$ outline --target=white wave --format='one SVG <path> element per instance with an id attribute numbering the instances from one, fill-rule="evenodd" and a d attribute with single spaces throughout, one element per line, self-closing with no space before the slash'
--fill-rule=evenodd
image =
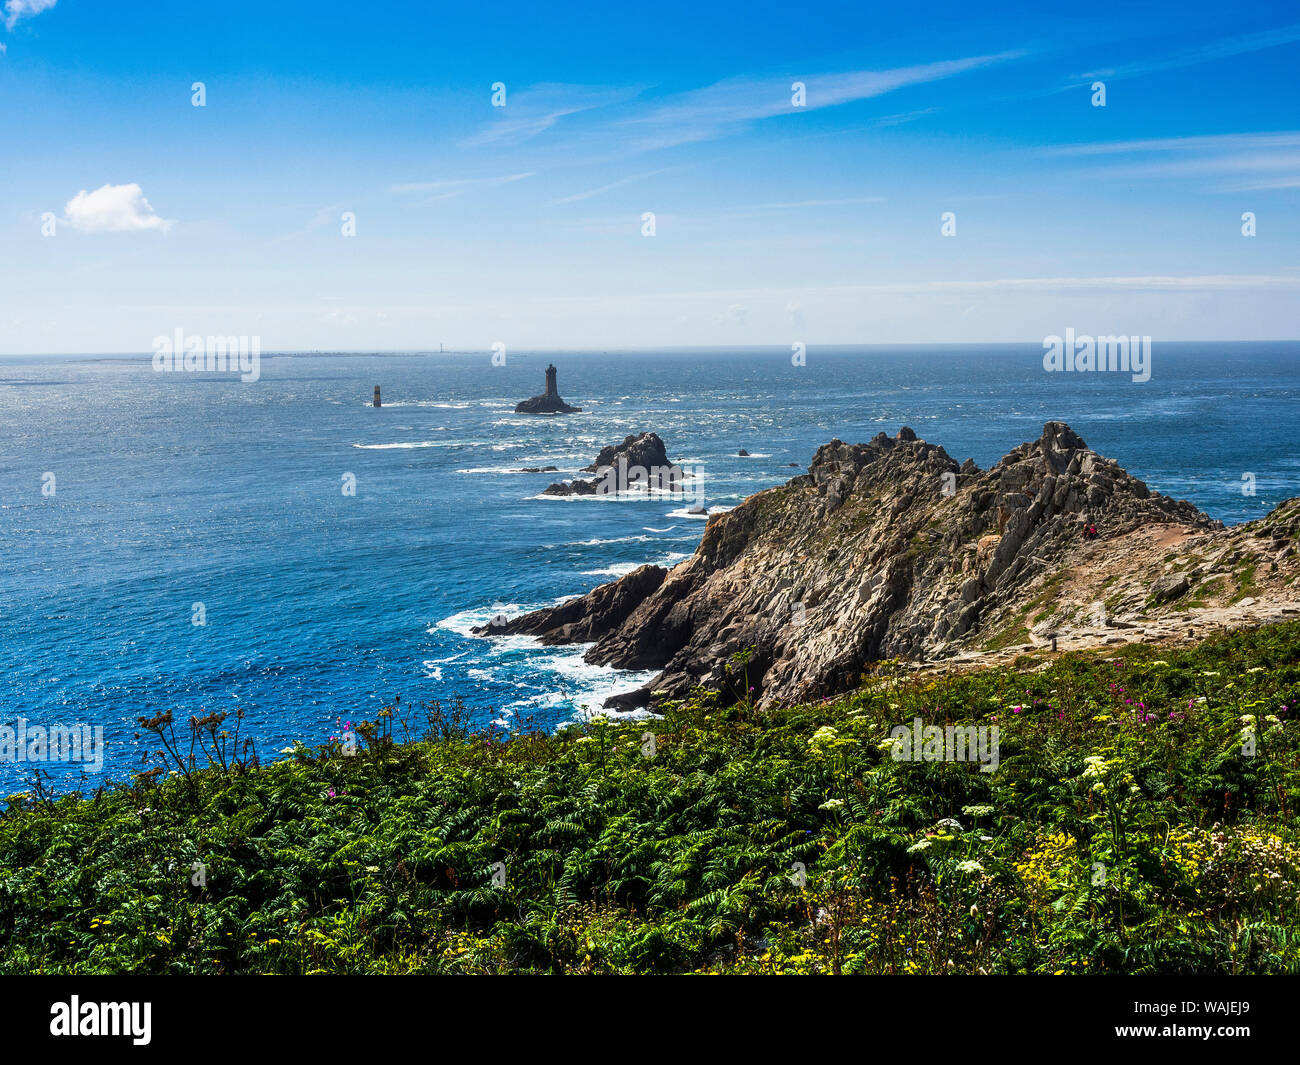
<path id="1" fill-rule="evenodd" d="M 483 467 L 460 469 L 455 472 L 459 474 L 475 475 L 492 474 L 519 474 L 524 472 L 517 466 L 499 466 L 495 467 Z M 571 475 L 573 471 L 553 470 L 545 470 L 532 475 L 544 475 L 556 477 L 562 477 L 566 472 Z"/>
<path id="2" fill-rule="evenodd" d="M 706 520 L 710 515 L 728 512 L 735 508 L 728 506 L 714 506 L 708 508 L 706 513 L 693 513 L 687 508 L 682 508 L 669 512 L 666 516 L 672 518 L 682 518 Z"/>
<path id="3" fill-rule="evenodd" d="M 581 571 L 581 575 L 592 576 L 604 576 L 621 577 L 632 572 L 639 567 L 642 563 L 621 563 L 598 569 Z"/>
<path id="4" fill-rule="evenodd" d="M 404 407 L 416 407 L 457 410 L 461 410 L 470 408 L 470 403 L 457 403 L 434 401 L 396 401 L 384 400 L 381 409 Z M 364 406 L 372 406 L 370 401 L 365 401 Z"/>
<path id="5" fill-rule="evenodd" d="M 475 666 L 466 669 L 465 676 L 482 682 L 513 683 L 517 687 L 542 686 L 545 690 L 504 705 L 502 713 L 506 715 L 549 709 L 573 708 L 576 721 L 585 716 L 616 716 L 627 719 L 649 716 L 645 711 L 622 713 L 603 710 L 602 703 L 610 696 L 644 686 L 656 675 L 656 671 L 630 671 L 586 663 L 582 656 L 591 645 L 587 643 L 558 647 L 544 647 L 535 637 L 524 635 L 496 637 L 484 640 L 472 636 L 470 630 L 499 614 L 510 616 L 536 609 L 537 605 L 498 604 L 461 611 L 438 622 L 435 628 L 445 629 L 474 640 L 474 655 Z M 520 653 L 526 654 L 527 681 L 514 681 L 503 675 L 508 663 L 519 664 Z"/>
<path id="6" fill-rule="evenodd" d="M 536 609 L 547 604 L 533 604 L 527 605 L 498 603 L 491 606 L 476 607 L 461 611 L 439 621 L 428 631 L 432 632 L 437 629 L 445 629 L 467 638 L 478 639 L 471 630 L 476 627 L 481 627 L 499 615 L 510 617 Z"/>
<path id="7" fill-rule="evenodd" d="M 449 446 L 446 442 L 424 441 L 420 442 L 406 442 L 375 444 L 365 444 L 355 443 L 351 446 L 355 448 L 370 450 L 411 449 L 441 447 Z"/>
<path id="8" fill-rule="evenodd" d="M 445 657 L 425 660 L 422 664 L 427 668 L 442 664 L 448 664 L 456 661 L 468 655 L 469 651 L 463 651 L 456 654 Z"/>
<path id="9" fill-rule="evenodd" d="M 549 550 L 559 546 L 567 547 L 576 546 L 601 546 L 620 543 L 630 543 L 634 542 L 641 543 L 652 542 L 654 538 L 644 535 L 629 535 L 629 536 L 609 538 L 598 538 L 581 541 L 574 541 L 560 545 L 546 545 Z"/>
<path id="10" fill-rule="evenodd" d="M 682 492 L 663 489 L 651 489 L 639 488 L 610 493 L 602 493 L 582 495 L 550 495 L 543 493 L 526 498 L 537 500 L 572 502 L 654 502 L 681 498 Z"/>
<path id="11" fill-rule="evenodd" d="M 675 525 L 671 525 L 668 527 L 661 529 L 650 527 L 643 527 L 647 532 L 660 533 L 665 533 L 673 531 L 678 527 Z"/>
<path id="12" fill-rule="evenodd" d="M 644 686 L 657 675 L 657 670 L 631 671 L 587 663 L 582 657 L 591 644 L 581 644 L 563 648 L 547 648 L 548 653 L 538 658 L 536 665 L 542 670 L 555 674 L 560 686 L 560 691 L 550 690 L 524 698 L 508 705 L 521 709 L 547 709 L 571 706 L 575 708 L 574 720 L 581 720 L 583 716 L 611 716 L 616 712 L 603 710 L 602 704 L 606 698 Z M 622 719 L 650 716 L 646 711 L 615 714 Z"/>

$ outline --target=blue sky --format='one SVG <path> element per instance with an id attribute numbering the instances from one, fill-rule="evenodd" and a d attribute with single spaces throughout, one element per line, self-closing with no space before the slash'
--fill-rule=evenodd
<path id="1" fill-rule="evenodd" d="M 1296 338 L 1300 307 L 1300 13 L 1292 4 L 1089 4 L 1050 14 L 1027 5 L 710 3 L 428 5 L 108 3 L 81 0 L 0 0 L 0 292 L 0 353 L 146 352 L 157 334 L 260 335 L 263 350 L 562 348 L 1039 340 L 1060 332 L 1148 334 L 1159 340 Z M 206 107 L 192 107 L 192 83 L 205 83 Z M 1243 237 L 1241 215 L 1254 212 L 1258 235 Z M 1105 82 L 1106 107 L 1093 107 L 1093 81 Z M 792 105 L 792 83 L 805 84 L 806 106 Z M 355 214 L 356 236 L 342 235 L 342 213 Z M 955 236 L 940 234 L 945 211 L 956 215 Z M 496 82 L 506 85 L 504 108 L 491 105 Z M 644 213 L 654 212 L 655 235 L 642 235 Z"/>

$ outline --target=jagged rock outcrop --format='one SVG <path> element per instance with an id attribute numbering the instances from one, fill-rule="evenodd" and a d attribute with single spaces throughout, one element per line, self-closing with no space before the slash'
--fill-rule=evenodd
<path id="1" fill-rule="evenodd" d="M 543 644 L 554 645 L 597 640 L 611 632 L 624 622 L 634 609 L 661 585 L 668 572 L 661 567 L 645 564 L 617 581 L 602 585 L 585 596 L 505 622 L 494 619 L 486 625 L 471 630 L 478 635 L 530 634 L 538 636 Z"/>
<path id="2" fill-rule="evenodd" d="M 522 401 L 515 406 L 515 413 L 546 415 L 580 413 L 582 408 L 570 406 L 558 394 L 556 367 L 552 364 L 546 368 L 546 387 L 544 393 Z"/>
<path id="3" fill-rule="evenodd" d="M 584 472 L 599 472 L 606 468 L 615 466 L 620 459 L 626 459 L 630 466 L 639 466 L 643 468 L 664 467 L 671 465 L 666 452 L 666 446 L 660 437 L 655 432 L 644 432 L 635 435 L 629 434 L 619 445 L 609 445 L 601 449 L 595 461 L 584 468 Z"/>
<path id="4" fill-rule="evenodd" d="M 1224 602 L 1256 603 L 1255 594 L 1243 599 L 1240 580 L 1259 581 L 1257 565 L 1242 569 L 1267 542 L 1272 574 L 1281 566 L 1295 573 L 1300 504 L 1283 504 L 1257 533 L 1249 525 L 1227 530 L 1191 505 L 1153 492 L 1113 461 L 1094 452 L 1064 423 L 1048 422 L 1039 439 L 1017 447 L 987 471 L 955 460 L 905 427 L 893 438 L 880 434 L 864 445 L 832 441 L 818 449 L 807 472 L 710 519 L 695 555 L 666 572 L 649 566 L 557 607 L 507 621 L 483 634 L 532 633 L 547 643 L 594 642 L 584 657 L 591 663 L 660 671 L 651 685 L 608 702 L 619 709 L 682 696 L 697 686 L 736 693 L 749 687 L 760 704 L 831 696 L 856 687 L 865 666 L 884 657 L 934 661 L 1069 636 L 1110 642 L 1119 629 L 1158 633 L 1187 628 L 1188 590 L 1228 577 L 1238 582 L 1220 589 Z M 1089 524 L 1098 530 L 1095 540 L 1083 536 Z M 1186 547 L 1198 563 L 1177 557 Z"/>
<path id="5" fill-rule="evenodd" d="M 664 441 L 654 432 L 644 432 L 638 435 L 628 435 L 621 444 L 603 447 L 594 462 L 583 468 L 583 472 L 593 472 L 599 475 L 594 479 L 576 479 L 572 481 L 552 483 L 542 494 L 557 496 L 608 494 L 639 486 L 681 492 L 684 473 L 674 468 L 668 458 Z"/>

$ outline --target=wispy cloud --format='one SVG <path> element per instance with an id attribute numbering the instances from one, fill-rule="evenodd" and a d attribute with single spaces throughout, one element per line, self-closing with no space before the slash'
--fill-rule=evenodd
<path id="1" fill-rule="evenodd" d="M 11 31 L 19 20 L 35 16 L 54 7 L 58 0 L 6 0 L 4 7 L 4 17 L 6 28 Z"/>
<path id="2" fill-rule="evenodd" d="M 842 206 L 884 202 L 884 197 L 878 196 L 855 197 L 826 199 L 815 199 L 798 201 L 758 204 L 755 209 L 766 210 L 777 210 Z"/>
<path id="3" fill-rule="evenodd" d="M 1267 133 L 1241 133 L 1102 142 L 1054 146 L 1045 150 L 1049 155 L 1091 155 L 1154 152 L 1221 152 L 1227 150 L 1264 149 L 1300 146 L 1300 131 L 1283 131 Z"/>
<path id="4" fill-rule="evenodd" d="M 644 114 L 624 119 L 621 124 L 637 133 L 634 150 L 650 150 L 715 139 L 743 131 L 757 121 L 832 107 L 881 96 L 908 87 L 944 80 L 1026 56 L 1027 51 L 1017 50 L 886 70 L 864 70 L 805 76 L 796 79 L 756 78 L 751 76 L 729 79 L 668 98 Z M 802 107 L 794 106 L 790 87 L 794 79 L 805 83 L 805 101 Z"/>
<path id="5" fill-rule="evenodd" d="M 458 195 L 476 188 L 493 188 L 523 180 L 535 176 L 533 171 L 503 175 L 474 178 L 448 179 L 435 181 L 398 184 L 389 187 L 390 192 L 399 194 L 418 193 L 434 193 L 433 199 L 443 199 Z"/>
<path id="6" fill-rule="evenodd" d="M 566 118 L 624 102 L 636 95 L 641 90 L 631 87 L 615 88 L 546 83 L 528 87 L 512 93 L 507 86 L 506 106 L 493 109 L 493 118 L 488 126 L 463 142 L 468 146 L 499 144 L 515 144 L 531 139 L 553 128 Z"/>
<path id="7" fill-rule="evenodd" d="M 1292 188 L 1300 181 L 1300 130 L 1263 133 L 1243 133 L 1105 142 L 1061 146 L 1045 149 L 1047 155 L 1076 158 L 1126 156 L 1130 159 L 1119 170 L 1108 164 L 1108 172 L 1123 177 L 1138 175 L 1166 177 L 1219 175 L 1236 180 L 1224 190 L 1237 191 Z M 1277 178 L 1277 171 L 1291 171 L 1287 177 Z"/>
<path id="8" fill-rule="evenodd" d="M 1165 71 L 1204 63 L 1280 46 L 1300 41 L 1300 23 L 1226 38 L 1165 55 L 1110 68 L 1101 69 L 1080 75 L 1081 79 L 1103 78 L 1118 79 Z"/>
<path id="9" fill-rule="evenodd" d="M 665 172 L 664 168 L 632 175 L 606 184 L 601 186 L 555 200 L 552 204 L 557 205 L 586 200 L 612 190 Z"/>

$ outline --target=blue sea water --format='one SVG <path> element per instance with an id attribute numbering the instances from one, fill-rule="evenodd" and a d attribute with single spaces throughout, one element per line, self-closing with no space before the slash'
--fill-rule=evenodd
<path id="1" fill-rule="evenodd" d="M 604 445 L 645 429 L 661 434 L 674 461 L 703 467 L 706 503 L 726 507 L 802 471 L 817 446 L 835 436 L 853 443 L 907 424 L 955 457 L 988 465 L 1053 419 L 1066 420 L 1094 447 L 1159 489 L 1228 522 L 1248 521 L 1300 492 L 1300 342 L 1156 345 L 1151 381 L 1135 384 L 1127 374 L 1045 374 L 1039 345 L 810 349 L 805 367 L 792 366 L 788 349 L 513 353 L 498 367 L 484 354 L 339 354 L 263 356 L 261 381 L 245 385 L 232 375 L 154 372 L 147 357 L 10 357 L 0 362 L 0 723 L 103 725 L 107 741 L 104 780 L 136 770 L 147 747 L 135 721 L 170 708 L 181 723 L 193 714 L 240 708 L 264 761 L 296 739 L 315 744 L 391 702 L 462 698 L 477 722 L 555 727 L 643 678 L 585 665 L 581 648 L 540 649 L 524 638 L 482 641 L 467 631 L 490 617 L 560 601 L 645 562 L 672 563 L 694 551 L 704 524 L 666 499 L 538 499 L 550 480 L 574 475 Z M 560 392 L 584 413 L 553 419 L 513 415 L 514 402 L 542 391 L 544 366 L 558 365 Z M 0 795 L 21 789 L 29 766 L 0 763 Z M 561 474 L 510 474 L 520 466 L 558 465 Z M 65 787 L 77 786 L 76 770 L 47 765 Z M 383 385 L 384 407 L 371 407 L 373 385 Z M 194 603 L 203 603 L 207 624 L 192 624 Z M 342 493 L 344 475 L 355 475 L 356 495 Z M 1246 473 L 1255 477 L 1256 495 L 1241 492 Z"/>

